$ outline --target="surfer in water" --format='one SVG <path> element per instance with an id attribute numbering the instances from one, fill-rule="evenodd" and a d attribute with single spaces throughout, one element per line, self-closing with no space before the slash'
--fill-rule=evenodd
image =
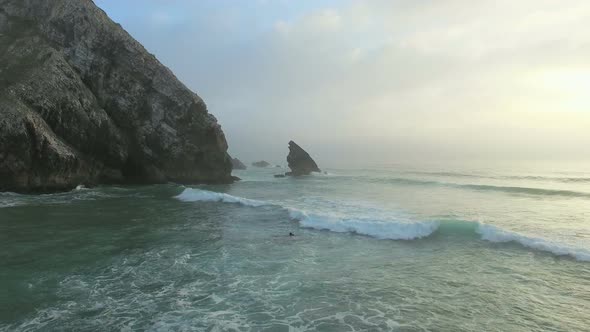
<path id="1" fill-rule="evenodd" d="M 295 236 L 295 234 L 291 232 L 289 234 L 290 238 L 291 237 Z"/>

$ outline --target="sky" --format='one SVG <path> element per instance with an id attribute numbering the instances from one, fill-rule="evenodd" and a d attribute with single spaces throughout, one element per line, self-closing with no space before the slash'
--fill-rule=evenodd
<path id="1" fill-rule="evenodd" d="M 288 141 L 292 139 L 308 150 L 320 165 L 363 161 L 389 163 L 413 160 L 590 160 L 590 2 L 586 0 L 340 0 L 94 0 L 100 7 L 176 74 L 179 79 L 204 99 L 210 112 L 217 117 L 226 135 L 230 154 L 247 162 L 263 159 L 284 164 Z"/>

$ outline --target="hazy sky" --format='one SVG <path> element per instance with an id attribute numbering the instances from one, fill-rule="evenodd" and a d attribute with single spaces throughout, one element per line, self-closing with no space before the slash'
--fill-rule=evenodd
<path id="1" fill-rule="evenodd" d="M 176 73 L 179 79 L 203 98 L 224 129 L 233 155 L 249 161 L 259 159 L 284 163 L 288 140 L 293 139 L 314 155 L 320 164 L 351 160 L 394 162 L 411 159 L 590 159 L 590 1 L 584 0 L 377 0 L 373 1 L 219 0 L 96 0 L 97 4 Z"/>

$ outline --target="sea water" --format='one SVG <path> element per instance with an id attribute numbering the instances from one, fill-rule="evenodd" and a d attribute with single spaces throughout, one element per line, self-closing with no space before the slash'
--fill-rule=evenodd
<path id="1" fill-rule="evenodd" d="M 380 165 L 359 169 L 326 169 L 327 173 L 298 178 L 274 178 L 279 168 L 252 169 L 233 173 L 244 180 L 231 185 L 201 186 L 159 185 L 155 186 L 79 188 L 73 192 L 34 196 L 0 193 L 0 331 L 443 331 L 590 331 L 590 168 L 544 168 L 534 167 L 473 167 Z"/>

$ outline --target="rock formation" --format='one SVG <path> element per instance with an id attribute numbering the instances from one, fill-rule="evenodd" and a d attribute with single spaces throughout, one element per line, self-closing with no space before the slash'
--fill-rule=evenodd
<path id="1" fill-rule="evenodd" d="M 307 152 L 294 142 L 290 140 L 289 145 L 289 153 L 287 158 L 288 165 L 292 172 L 287 172 L 286 175 L 295 176 L 308 175 L 312 172 L 321 172 L 316 163 Z"/>
<path id="2" fill-rule="evenodd" d="M 270 166 L 270 163 L 267 162 L 263 160 L 264 161 L 260 161 L 254 162 L 253 161 L 252 166 L 257 167 L 263 168 L 266 167 Z"/>
<path id="3" fill-rule="evenodd" d="M 160 183 L 170 181 L 184 183 L 231 183 L 231 159 L 227 153 L 227 143 L 220 126 L 213 115 L 209 114 L 202 99 L 183 85 L 171 72 L 90 0 L 0 0 L 0 191 L 15 191 L 19 192 L 68 190 L 79 184 L 116 183 Z"/>
<path id="4" fill-rule="evenodd" d="M 243 170 L 247 169 L 246 165 L 241 161 L 237 158 L 232 158 L 231 163 L 232 161 L 232 169 L 237 170 Z"/>

